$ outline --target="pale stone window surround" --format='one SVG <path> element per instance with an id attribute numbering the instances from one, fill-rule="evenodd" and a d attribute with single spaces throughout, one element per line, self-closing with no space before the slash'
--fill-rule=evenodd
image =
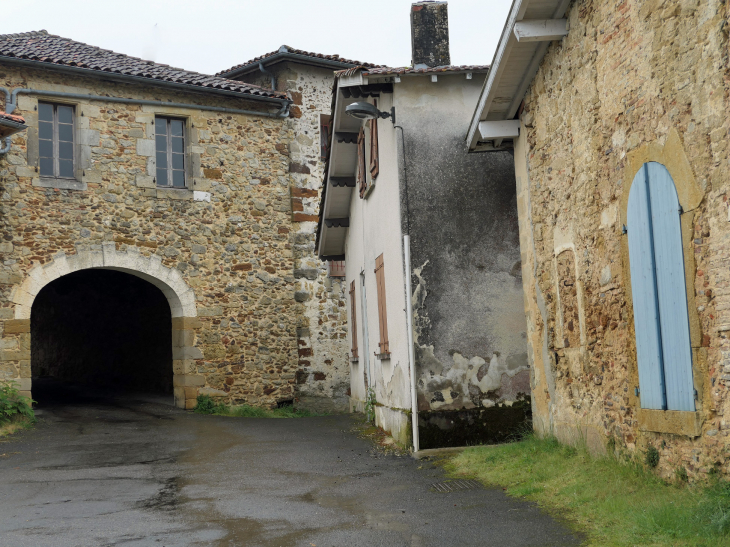
<path id="1" fill-rule="evenodd" d="M 205 386 L 205 377 L 196 374 L 195 360 L 203 358 L 203 354 L 195 345 L 195 330 L 202 326 L 198 318 L 194 291 L 186 283 L 178 270 L 162 265 L 160 256 L 142 256 L 134 246 L 126 251 L 117 251 L 114 243 L 104 243 L 101 250 L 91 250 L 86 246 L 78 245 L 76 254 L 68 256 L 62 252 L 56 254 L 51 262 L 33 267 L 21 283 L 13 287 L 9 300 L 15 304 L 14 314 L 15 319 L 9 322 L 17 332 L 30 332 L 30 319 L 33 302 L 40 291 L 49 283 L 67 274 L 84 269 L 109 269 L 128 273 L 151 283 L 163 292 L 170 305 L 172 320 L 172 333 L 175 404 L 182 408 L 194 408 L 199 387 Z M 31 391 L 31 381 L 30 376 L 19 378 L 23 391 Z"/>
<path id="2" fill-rule="evenodd" d="M 695 297 L 695 268 L 693 241 L 694 227 L 694 212 L 702 201 L 704 194 L 694 175 L 678 132 L 672 127 L 663 144 L 656 142 L 649 143 L 628 152 L 624 169 L 620 210 L 620 222 L 616 229 L 620 234 L 623 226 L 627 224 L 628 197 L 634 177 L 644 163 L 652 161 L 660 163 L 666 167 L 673 179 L 683 211 L 681 218 L 682 244 L 684 252 L 684 265 L 690 332 L 690 342 L 692 353 L 694 386 L 697 391 L 696 411 L 653 410 L 640 408 L 639 398 L 635 396 L 633 389 L 629 389 L 630 403 L 635 407 L 640 430 L 697 437 L 701 435 L 705 411 L 703 403 L 710 385 L 707 381 L 707 348 L 703 348 L 701 343 L 702 335 Z M 627 234 L 621 234 L 621 257 L 628 309 L 633 310 L 633 306 Z M 631 386 L 638 386 L 638 366 L 635 359 L 636 354 L 633 311 L 629 319 L 631 334 L 628 341 L 633 354 L 630 376 Z"/>
<path id="3" fill-rule="evenodd" d="M 91 166 L 91 147 L 100 145 L 99 131 L 89 130 L 89 114 L 98 113 L 98 108 L 87 104 L 76 102 L 54 100 L 44 100 L 43 95 L 38 96 L 23 96 L 19 97 L 19 103 L 30 126 L 28 130 L 26 163 L 32 174 L 32 185 L 37 187 L 73 190 L 87 190 L 87 182 L 96 182 L 102 180 L 93 173 L 87 173 Z M 38 101 L 74 107 L 74 179 L 49 177 L 40 177 L 39 172 L 38 102 Z"/>
<path id="4" fill-rule="evenodd" d="M 137 155 L 147 156 L 147 167 L 145 175 L 137 175 L 136 180 L 136 185 L 145 189 L 145 195 L 162 199 L 185 200 L 194 201 L 196 192 L 208 192 L 212 185 L 210 180 L 203 177 L 201 158 L 203 148 L 199 143 L 200 134 L 198 129 L 195 125 L 194 116 L 190 116 L 190 111 L 172 107 L 168 108 L 152 107 L 143 106 L 141 114 L 137 115 L 137 121 L 144 121 L 145 139 L 137 139 Z M 186 188 L 158 187 L 155 181 L 156 174 L 155 117 L 180 119 L 185 121 L 185 158 Z"/>

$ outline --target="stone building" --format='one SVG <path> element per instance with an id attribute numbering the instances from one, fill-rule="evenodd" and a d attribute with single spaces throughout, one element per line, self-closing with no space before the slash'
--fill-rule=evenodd
<path id="1" fill-rule="evenodd" d="M 493 64 L 468 132 L 467 142 L 473 151 L 513 149 L 516 179 L 535 429 L 571 442 L 584 438 L 594 451 L 619 450 L 641 459 L 650 446 L 658 451 L 660 473 L 667 478 L 686 472 L 692 478 L 714 470 L 729 473 L 730 304 L 728 178 L 728 7 L 722 0 L 628 2 L 515 0 Z"/>
<path id="2" fill-rule="evenodd" d="M 11 138 L 9 150 L 0 157 L 2 243 L 0 281 L 0 381 L 17 381 L 25 393 L 31 392 L 32 378 L 50 375 L 62 379 L 174 393 L 177 406 L 192 408 L 198 394 L 210 394 L 226 401 L 272 406 L 294 399 L 298 363 L 292 215 L 291 211 L 289 146 L 298 137 L 288 115 L 290 102 L 285 93 L 141 60 L 39 31 L 0 36 L 0 81 L 8 114 L 24 116 L 28 130 Z"/>
<path id="3" fill-rule="evenodd" d="M 346 298 L 343 263 L 329 264 L 319 261 L 314 250 L 314 243 L 325 158 L 329 145 L 328 138 L 334 71 L 357 66 L 375 67 L 371 64 L 342 58 L 338 55 L 324 55 L 292 48 L 284 45 L 277 50 L 221 72 L 217 75 L 284 92 L 292 101 L 289 123 L 296 137 L 279 148 L 288 157 L 289 164 L 292 216 L 292 238 L 297 316 L 297 337 L 299 360 L 297 376 L 297 398 L 299 406 L 320 410 L 347 410 L 349 405 L 348 393 L 350 389 L 347 338 Z"/>
<path id="4" fill-rule="evenodd" d="M 323 260 L 345 260 L 348 299 L 352 410 L 363 411 L 371 406 L 377 424 L 404 444 L 410 444 L 414 416 L 418 416 L 414 447 L 423 449 L 503 440 L 524 424 L 530 410 L 519 245 L 512 156 L 507 151 L 485 156 L 469 154 L 463 139 L 463 128 L 473 111 L 489 67 L 450 65 L 446 2 L 419 2 L 412 5 L 413 67 L 358 67 L 338 72 L 333 99 L 332 144 L 324 181 L 317 250 Z"/>

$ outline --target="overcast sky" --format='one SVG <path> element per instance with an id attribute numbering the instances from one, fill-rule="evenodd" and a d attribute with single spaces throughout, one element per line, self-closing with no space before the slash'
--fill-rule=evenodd
<path id="1" fill-rule="evenodd" d="M 3 0 L 0 34 L 23 32 L 44 29 L 50 33 L 130 55 L 205 73 L 214 73 L 277 49 L 283 44 L 299 49 L 391 66 L 410 65 L 410 43 L 409 0 L 208 0 L 7 0 Z M 490 64 L 512 0 L 449 0 L 449 21 L 452 64 Z"/>

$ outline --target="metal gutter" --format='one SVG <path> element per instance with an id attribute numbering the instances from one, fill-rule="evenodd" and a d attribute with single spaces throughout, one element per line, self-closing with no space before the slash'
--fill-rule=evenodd
<path id="1" fill-rule="evenodd" d="M 78 67 L 72 67 L 50 63 L 0 56 L 0 63 L 5 63 L 34 68 L 40 68 L 57 72 L 79 75 L 100 79 L 104 79 L 126 83 L 132 82 L 151 86 L 168 88 L 188 92 L 220 95 L 256 101 L 280 104 L 290 103 L 289 99 L 283 98 L 268 97 L 208 87 L 198 86 L 148 78 L 95 70 Z"/>
<path id="2" fill-rule="evenodd" d="M 6 112 L 11 114 L 17 105 L 17 97 L 20 93 L 44 96 L 48 97 L 67 98 L 83 100 L 96 101 L 112 102 L 128 104 L 169 107 L 212 111 L 233 114 L 242 114 L 276 118 L 275 117 L 283 118 L 288 116 L 288 112 L 289 102 L 284 103 L 278 111 L 274 113 L 214 106 L 210 105 L 200 105 L 185 103 L 123 98 L 65 92 L 50 91 L 25 88 L 18 88 L 13 90 L 10 96 L 6 94 L 9 99 Z"/>

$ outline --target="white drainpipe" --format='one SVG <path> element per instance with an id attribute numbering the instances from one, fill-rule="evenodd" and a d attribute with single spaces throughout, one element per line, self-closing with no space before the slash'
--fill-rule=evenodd
<path id="1" fill-rule="evenodd" d="M 414 453 L 419 451 L 418 410 L 417 402 L 416 379 L 413 332 L 413 317 L 410 256 L 410 240 L 409 235 L 404 235 L 405 272 L 406 282 L 406 301 L 408 352 L 410 372 L 411 388 L 412 423 L 413 449 Z"/>

